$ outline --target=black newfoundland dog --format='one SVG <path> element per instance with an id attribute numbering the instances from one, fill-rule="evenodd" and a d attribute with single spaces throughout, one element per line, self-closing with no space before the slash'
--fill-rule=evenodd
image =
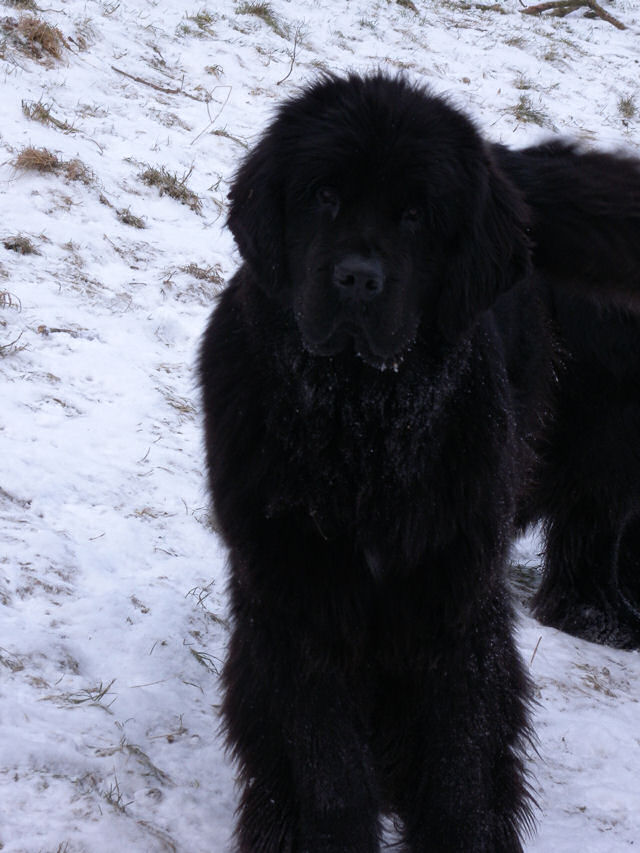
<path id="1" fill-rule="evenodd" d="M 540 620 L 588 638 L 627 647 L 640 646 L 640 321 L 640 167 L 631 159 L 552 144 L 516 152 L 485 142 L 467 117 L 417 85 L 379 75 L 324 79 L 283 106 L 232 184 L 229 224 L 245 262 L 220 298 L 203 341 L 200 364 L 210 481 L 220 530 L 229 549 L 233 629 L 224 674 L 224 720 L 242 785 L 236 837 L 241 853 L 372 853 L 379 850 L 380 814 L 395 816 L 407 851 L 421 853 L 516 853 L 531 822 L 531 803 L 522 756 L 528 737 L 528 679 L 514 645 L 512 610 L 505 575 L 511 538 L 518 527 L 542 519 L 547 535 L 544 577 L 533 606 Z"/>

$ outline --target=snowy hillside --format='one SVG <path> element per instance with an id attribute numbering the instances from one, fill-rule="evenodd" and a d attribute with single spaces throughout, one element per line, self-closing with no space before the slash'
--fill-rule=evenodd
<path id="1" fill-rule="evenodd" d="M 323 69 L 401 69 L 451 97 L 492 139 L 519 146 L 556 132 L 608 148 L 640 149 L 640 8 L 637 0 L 601 1 L 627 28 L 576 12 L 564 18 L 523 15 L 520 0 L 484 3 L 455 0 L 276 0 L 269 4 L 211 0 L 208 6 L 177 0 L 63 0 L 39 9 L 34 0 L 0 0 L 0 527 L 0 849 L 5 853 L 116 853 L 121 851 L 211 853 L 227 850 L 234 808 L 233 778 L 217 736 L 218 673 L 225 648 L 224 554 L 208 523 L 194 361 L 199 339 L 216 293 L 239 262 L 223 220 L 230 176 L 278 103 Z M 523 612 L 519 644 L 537 687 L 540 752 L 530 758 L 540 805 L 538 834 L 528 848 L 532 853 L 615 853 L 640 846 L 640 655 L 596 647 L 541 627 Z M 520 545 L 517 561 L 535 566 L 534 539 Z"/>

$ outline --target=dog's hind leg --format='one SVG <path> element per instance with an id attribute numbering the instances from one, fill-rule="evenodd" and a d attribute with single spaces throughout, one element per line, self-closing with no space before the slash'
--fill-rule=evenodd
<path id="1" fill-rule="evenodd" d="M 612 504 L 596 503 L 581 496 L 547 518 L 545 526 L 547 531 L 543 580 L 533 600 L 533 612 L 541 622 L 588 640 L 624 648 L 640 648 L 640 518 L 636 513 L 624 514 L 612 511 Z"/>
<path id="2" fill-rule="evenodd" d="M 633 633 L 634 647 L 640 647 L 640 507 L 625 519 L 620 529 L 615 555 L 616 559 L 616 578 L 618 591 L 622 607 L 626 612 L 635 629 Z"/>

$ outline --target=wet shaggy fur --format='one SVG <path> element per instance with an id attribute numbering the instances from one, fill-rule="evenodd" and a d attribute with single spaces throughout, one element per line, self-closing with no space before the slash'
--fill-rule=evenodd
<path id="1" fill-rule="evenodd" d="M 200 365 L 210 483 L 220 530 L 229 549 L 232 632 L 224 674 L 224 720 L 241 787 L 235 839 L 240 853 L 374 853 L 379 850 L 380 814 L 391 813 L 399 824 L 405 850 L 414 853 L 518 853 L 533 814 L 523 762 L 528 738 L 528 680 L 514 644 L 512 608 L 504 575 L 515 526 L 542 518 L 548 533 L 545 574 L 535 609 L 544 620 L 590 637 L 638 646 L 639 555 L 638 324 L 632 312 L 638 288 L 640 172 L 632 160 L 554 145 L 514 152 L 485 142 L 469 120 L 438 97 L 403 80 L 378 76 L 323 79 L 284 106 L 239 170 L 230 193 L 229 223 L 244 261 L 215 308 L 203 342 Z"/>

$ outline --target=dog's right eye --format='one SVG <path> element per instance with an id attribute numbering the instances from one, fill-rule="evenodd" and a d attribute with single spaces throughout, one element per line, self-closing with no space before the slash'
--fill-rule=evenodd
<path id="1" fill-rule="evenodd" d="M 422 219 L 422 210 L 416 206 L 409 206 L 403 212 L 401 218 L 401 224 L 411 231 L 415 231 L 420 226 Z"/>
<path id="2" fill-rule="evenodd" d="M 337 191 L 330 187 L 320 187 L 316 193 L 316 198 L 321 206 L 330 210 L 332 215 L 335 216 L 339 208 L 340 200 Z"/>

